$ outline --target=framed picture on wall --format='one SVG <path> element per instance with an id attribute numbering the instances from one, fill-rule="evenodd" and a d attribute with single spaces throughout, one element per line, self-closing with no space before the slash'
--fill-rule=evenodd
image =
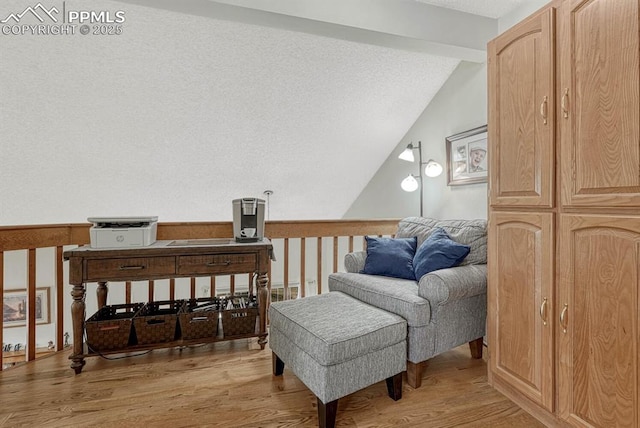
<path id="1" fill-rule="evenodd" d="M 16 290 L 5 290 L 3 298 L 3 327 L 10 327 L 25 326 L 27 313 L 27 289 L 18 289 Z M 37 288 L 35 301 L 36 309 L 36 324 L 46 324 L 50 322 L 49 313 L 49 287 L 44 288 Z"/>
<path id="2" fill-rule="evenodd" d="M 487 125 L 479 127 L 453 135 L 446 138 L 447 174 L 447 183 L 449 186 L 470 184 L 487 182 L 488 178 Z"/>

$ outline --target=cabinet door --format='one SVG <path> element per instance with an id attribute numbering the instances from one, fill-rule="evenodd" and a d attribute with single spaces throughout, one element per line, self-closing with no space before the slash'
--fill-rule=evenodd
<path id="1" fill-rule="evenodd" d="M 638 400 L 639 379 L 638 332 L 639 312 L 638 297 L 640 257 L 640 216 L 635 218 L 611 216 L 563 215 L 561 219 L 559 273 L 559 296 L 557 311 L 560 315 L 558 327 L 559 385 L 558 401 L 561 416 L 575 426 L 620 427 L 640 427 Z"/>
<path id="2" fill-rule="evenodd" d="M 640 206 L 640 102 L 639 25 L 640 13 L 638 0 L 565 0 L 561 5 L 559 18 L 561 41 L 558 45 L 561 77 L 558 95 L 561 104 L 559 115 L 560 127 L 562 204 L 574 206 Z"/>
<path id="3" fill-rule="evenodd" d="M 488 297 L 490 368 L 493 384 L 497 386 L 502 382 L 549 411 L 553 411 L 553 323 L 553 266 L 554 254 L 553 213 L 517 213 L 495 212 L 490 215 L 488 250 Z"/>
<path id="4" fill-rule="evenodd" d="M 548 8 L 534 15 L 488 43 L 489 116 L 490 168 L 490 203 L 494 206 L 530 206 L 549 207 L 553 206 L 554 172 L 554 142 L 555 104 L 553 99 L 554 89 L 554 8 Z"/>

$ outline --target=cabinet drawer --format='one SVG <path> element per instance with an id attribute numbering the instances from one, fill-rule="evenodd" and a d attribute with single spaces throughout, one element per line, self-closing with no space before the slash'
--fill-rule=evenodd
<path id="1" fill-rule="evenodd" d="M 248 254 L 231 254 L 209 255 L 187 256 L 179 256 L 177 264 L 177 274 L 182 275 L 211 274 L 221 274 L 244 273 L 253 272 L 256 268 L 257 256 L 253 253 Z"/>
<path id="2" fill-rule="evenodd" d="M 175 274 L 175 257 L 147 257 L 145 258 L 133 258 L 93 259 L 87 261 L 86 270 L 86 277 L 87 281 L 96 280 L 133 279 L 147 279 L 155 277 L 161 277 Z"/>

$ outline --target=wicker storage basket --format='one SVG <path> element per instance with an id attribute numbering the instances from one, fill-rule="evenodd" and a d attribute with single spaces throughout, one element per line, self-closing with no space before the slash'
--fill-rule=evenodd
<path id="1" fill-rule="evenodd" d="M 197 339 L 202 338 L 215 338 L 218 333 L 220 299 L 216 298 L 201 298 L 187 300 L 182 310 L 178 315 L 183 340 Z"/>
<path id="2" fill-rule="evenodd" d="M 244 336 L 256 333 L 256 322 L 259 312 L 256 298 L 253 296 L 246 300 L 246 307 L 240 307 L 236 308 L 240 298 L 232 297 L 228 297 L 227 302 L 231 301 L 235 309 L 226 309 L 227 305 L 222 312 L 222 326 L 224 339 L 237 336 Z"/>
<path id="3" fill-rule="evenodd" d="M 131 345 L 135 345 L 135 335 L 132 330 L 132 320 L 136 312 L 143 307 L 143 303 L 134 303 L 130 304 L 124 304 L 105 306 L 99 310 L 87 320 L 85 322 L 85 326 L 87 337 L 87 344 L 90 351 L 98 352 L 103 351 L 109 351 L 123 349 Z"/>
<path id="4" fill-rule="evenodd" d="M 179 336 L 178 313 L 184 304 L 184 300 L 171 300 L 167 301 L 155 301 L 146 303 L 140 310 L 133 320 L 138 345 L 169 342 L 174 340 Z"/>

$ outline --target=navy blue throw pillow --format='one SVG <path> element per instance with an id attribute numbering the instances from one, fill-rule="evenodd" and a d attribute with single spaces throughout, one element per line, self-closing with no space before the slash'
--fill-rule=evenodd
<path id="1" fill-rule="evenodd" d="M 417 238 L 383 238 L 365 236 L 367 247 L 367 255 L 364 268 L 360 273 L 376 275 L 380 275 L 408 279 L 415 279 L 413 262 L 417 245 Z"/>
<path id="2" fill-rule="evenodd" d="M 437 228 L 422 244 L 417 250 L 413 261 L 415 278 L 419 281 L 423 275 L 436 270 L 454 267 L 463 261 L 470 251 L 470 246 L 458 243 L 452 240 L 448 235 L 445 230 L 441 228 Z"/>

